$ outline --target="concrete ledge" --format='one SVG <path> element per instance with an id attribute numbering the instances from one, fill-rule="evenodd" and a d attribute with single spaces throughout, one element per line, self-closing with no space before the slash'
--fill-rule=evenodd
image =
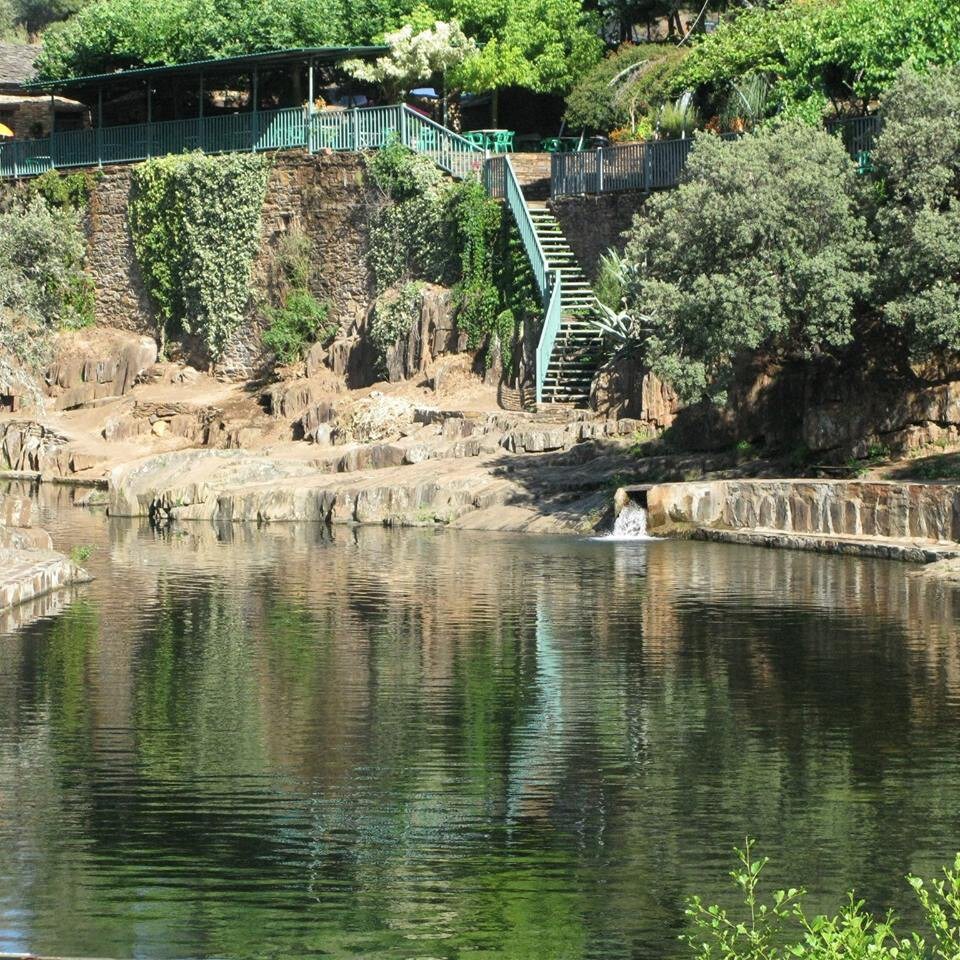
<path id="1" fill-rule="evenodd" d="M 926 544 L 913 541 L 886 540 L 878 538 L 860 538 L 844 536 L 831 536 L 745 529 L 731 530 L 696 527 L 685 531 L 675 531 L 693 540 L 749 545 L 770 548 L 806 551 L 893 560 L 910 563 L 927 564 L 949 559 L 960 558 L 960 543 L 954 547 L 932 543 Z"/>

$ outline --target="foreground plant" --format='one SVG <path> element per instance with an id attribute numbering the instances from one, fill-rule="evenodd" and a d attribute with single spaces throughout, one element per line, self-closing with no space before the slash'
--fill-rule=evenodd
<path id="1" fill-rule="evenodd" d="M 865 910 L 865 902 L 848 893 L 847 900 L 835 916 L 808 916 L 803 907 L 805 892 L 801 887 L 775 891 L 768 903 L 758 897 L 761 876 L 769 858 L 756 858 L 753 851 L 755 841 L 748 838 L 743 849 L 736 849 L 739 866 L 729 874 L 743 894 L 744 914 L 736 916 L 717 905 L 706 905 L 699 896 L 689 899 L 686 911 L 693 931 L 680 937 L 700 960 L 775 960 L 794 957 L 817 960 L 955 960 L 960 956 L 960 852 L 942 879 L 926 882 L 912 875 L 906 878 L 918 897 L 932 935 L 929 941 L 915 931 L 902 938 L 895 929 L 895 917 L 889 911 L 879 919 Z"/>

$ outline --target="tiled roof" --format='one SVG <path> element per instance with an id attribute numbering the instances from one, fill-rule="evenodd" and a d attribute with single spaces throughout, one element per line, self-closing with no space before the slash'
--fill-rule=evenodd
<path id="1" fill-rule="evenodd" d="M 18 86 L 32 79 L 34 75 L 33 63 L 39 52 L 39 47 L 23 44 L 0 43 L 0 87 L 7 88 Z"/>

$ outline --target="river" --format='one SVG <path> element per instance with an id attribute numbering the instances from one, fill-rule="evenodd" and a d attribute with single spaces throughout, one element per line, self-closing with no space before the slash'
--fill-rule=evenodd
<path id="1" fill-rule="evenodd" d="M 750 833 L 770 860 L 770 884 L 806 886 L 812 907 L 835 908 L 846 888 L 916 919 L 904 874 L 933 875 L 960 847 L 960 591 L 915 579 L 900 564 L 708 544 L 527 537 L 430 529 L 181 526 L 162 531 L 73 506 L 71 489 L 42 488 L 42 519 L 61 549 L 89 543 L 96 582 L 6 619 L 0 630 L 0 950 L 96 957 L 337 957 L 537 960 L 683 957 L 684 898 L 695 893 L 730 903 L 731 848 Z"/>

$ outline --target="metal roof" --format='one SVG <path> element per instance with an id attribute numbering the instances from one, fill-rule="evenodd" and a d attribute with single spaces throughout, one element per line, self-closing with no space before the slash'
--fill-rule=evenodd
<path id="1" fill-rule="evenodd" d="M 214 58 L 178 64 L 147 66 L 91 75 L 52 80 L 41 80 L 23 84 L 24 88 L 48 91 L 82 86 L 87 87 L 113 82 L 122 81 L 127 78 L 142 79 L 154 76 L 165 76 L 189 74 L 198 75 L 213 70 L 227 70 L 234 67 L 303 61 L 331 63 L 349 59 L 369 59 L 382 56 L 389 52 L 389 46 L 354 46 L 294 48 L 247 54 L 223 58 Z"/>

